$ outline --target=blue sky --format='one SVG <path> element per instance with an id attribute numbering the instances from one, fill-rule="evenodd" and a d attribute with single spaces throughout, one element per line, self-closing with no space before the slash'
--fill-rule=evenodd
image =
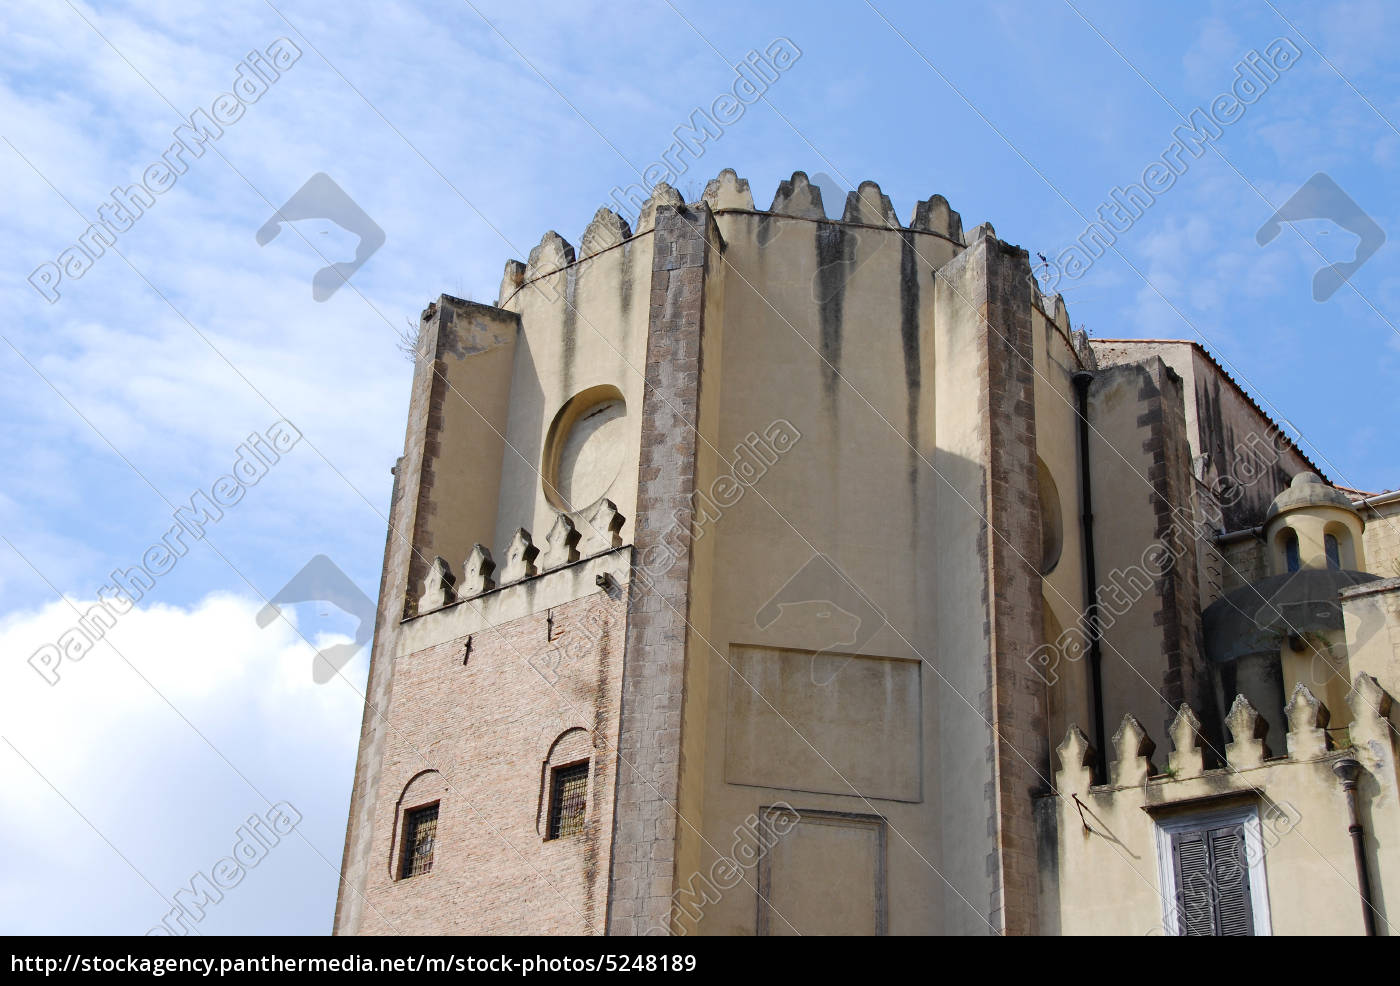
<path id="1" fill-rule="evenodd" d="M 1061 283 L 1074 322 L 1097 336 L 1188 338 L 1204 342 L 1264 406 L 1284 415 L 1334 482 L 1376 491 L 1400 485 L 1397 451 L 1400 285 L 1390 240 L 1326 303 L 1313 301 L 1313 271 L 1351 256 L 1355 237 L 1324 221 L 1296 222 L 1262 248 L 1255 231 L 1316 172 L 1328 174 L 1380 228 L 1400 236 L 1398 8 L 1385 2 L 1137 5 L 1106 2 L 751 4 L 656 0 L 571 4 L 236 2 L 232 4 L 11 2 L 0 16 L 0 174 L 9 193 L 3 228 L 0 449 L 11 464 L 0 483 L 0 777 L 9 795 L 0 825 L 8 863 L 0 877 L 0 929 L 15 933 L 144 933 L 169 911 L 168 898 L 231 851 L 247 818 L 286 800 L 303 818 L 195 927 L 202 934 L 326 933 L 331 924 L 368 654 L 345 669 L 350 682 L 312 683 L 311 648 L 348 639 L 352 625 L 310 605 L 261 630 L 254 615 L 312 556 L 326 554 L 372 597 L 377 588 L 393 462 L 401 450 L 411 368 L 399 337 L 440 292 L 493 302 L 505 260 L 524 257 L 550 228 L 576 244 L 594 210 L 665 151 L 693 112 L 734 86 L 734 64 L 786 37 L 802 56 L 673 183 L 690 199 L 724 166 L 748 179 L 760 208 L 793 170 L 880 184 L 906 222 L 916 200 L 942 192 L 969 227 L 990 220 L 1002 238 L 1053 258 L 1080 235 L 1095 209 L 1161 157 L 1183 117 L 1232 88 L 1240 60 L 1285 38 L 1300 54 L 1080 279 Z M 114 569 L 133 567 L 170 530 L 172 510 L 234 468 L 241 442 L 286 418 L 302 436 L 81 661 L 65 661 L 51 685 L 26 661 L 91 605 Z M 162 161 L 181 116 L 210 105 L 239 78 L 239 62 L 282 37 L 302 53 L 117 241 L 51 303 L 28 280 L 75 242 L 111 194 Z M 385 245 L 328 301 L 313 301 L 310 278 L 325 261 L 350 256 L 354 240 L 328 223 L 309 220 L 260 247 L 256 231 L 316 172 L 329 174 L 385 232 Z"/>

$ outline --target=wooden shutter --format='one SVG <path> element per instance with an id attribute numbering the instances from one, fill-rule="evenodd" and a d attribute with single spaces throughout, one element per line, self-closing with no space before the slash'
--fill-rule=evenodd
<path id="1" fill-rule="evenodd" d="M 1234 825 L 1210 830 L 1209 837 L 1213 884 L 1215 888 L 1216 934 L 1223 936 L 1249 936 L 1253 934 L 1253 919 L 1248 864 L 1245 850 L 1243 825 Z"/>
<path id="2" fill-rule="evenodd" d="M 1248 862 L 1245 850 L 1243 825 L 1235 824 L 1216 828 L 1172 833 L 1172 854 L 1176 880 L 1178 934 L 1192 936 L 1248 936 L 1254 933 Z"/>
<path id="3" fill-rule="evenodd" d="M 1211 888 L 1209 850 L 1204 831 L 1173 833 L 1172 842 L 1177 891 L 1178 934 L 1194 936 L 1209 936 L 1214 934 L 1214 919 Z"/>

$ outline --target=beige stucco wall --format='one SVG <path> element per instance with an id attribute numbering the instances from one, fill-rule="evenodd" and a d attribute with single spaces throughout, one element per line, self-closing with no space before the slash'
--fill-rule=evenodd
<path id="1" fill-rule="evenodd" d="M 1158 853 L 1157 824 L 1198 813 L 1238 807 L 1255 807 L 1262 821 L 1262 874 L 1267 885 L 1268 910 L 1274 935 L 1357 935 L 1364 930 L 1344 792 L 1331 767 L 1340 758 L 1353 755 L 1362 764 L 1358 800 L 1375 903 L 1382 913 L 1380 933 L 1387 934 L 1385 888 L 1400 878 L 1400 821 L 1393 726 L 1378 713 L 1389 708 L 1388 697 L 1373 683 L 1349 697 L 1359 719 L 1336 750 L 1327 750 L 1321 729 L 1292 727 L 1287 755 L 1261 762 L 1259 750 L 1230 749 L 1230 764 L 1224 769 L 1201 771 L 1199 762 L 1169 758 L 1172 747 L 1157 750 L 1153 766 L 1115 750 L 1116 785 L 1090 786 L 1088 774 L 1074 762 L 1080 747 L 1068 740 L 1061 749 L 1056 792 L 1040 802 L 1047 821 L 1045 851 L 1053 858 L 1046 894 L 1063 934 L 1162 935 L 1167 901 Z"/>
<path id="2" fill-rule="evenodd" d="M 1090 387 L 1090 461 L 1093 486 L 1094 534 L 1102 642 L 1103 700 L 1106 736 L 1126 712 L 1137 715 L 1154 741 L 1161 743 L 1175 704 L 1166 684 L 1164 659 L 1169 634 L 1180 629 L 1174 613 L 1168 613 L 1149 562 L 1154 546 L 1164 544 L 1158 533 L 1157 509 L 1174 491 L 1153 464 L 1171 434 L 1162 435 L 1168 418 L 1182 413 L 1179 384 L 1162 362 L 1151 357 L 1142 364 L 1111 365 L 1099 371 Z M 1195 567 L 1195 556 L 1188 553 L 1179 564 Z"/>
<path id="3" fill-rule="evenodd" d="M 1268 414 L 1271 404 L 1261 408 L 1232 378 L 1229 367 L 1220 366 L 1200 345 L 1186 341 L 1095 339 L 1093 347 L 1102 367 L 1156 356 L 1164 361 L 1183 381 L 1185 413 L 1195 472 L 1207 489 L 1218 493 L 1224 530 L 1235 530 L 1258 524 L 1271 500 L 1286 487 L 1292 476 L 1303 471 L 1321 471 L 1304 456 Z M 1236 484 L 1236 492 L 1225 493 L 1227 480 Z"/>
<path id="4" fill-rule="evenodd" d="M 1384 578 L 1400 577 L 1400 497 L 1371 506 L 1361 508 L 1360 512 L 1365 524 L 1363 543 L 1369 571 Z"/>
<path id="5" fill-rule="evenodd" d="M 814 715 L 797 724 L 798 743 L 841 761 L 848 772 L 864 774 L 862 760 L 882 756 L 875 748 L 836 747 L 824 704 L 810 700 L 815 687 L 810 660 L 780 660 L 780 648 L 817 651 L 833 642 L 799 614 L 788 613 L 766 629 L 755 624 L 759 608 L 819 552 L 828 554 L 884 612 L 889 624 L 859 648 L 863 656 L 915 660 L 934 651 L 921 617 L 919 568 L 930 564 L 931 545 L 919 542 L 916 504 L 925 472 L 909 443 L 911 419 L 924 421 L 920 453 L 932 449 L 931 415 L 922 401 L 933 401 L 932 359 L 925 346 L 912 356 L 921 387 L 912 392 L 900 330 L 900 233 L 860 230 L 855 269 L 844 290 L 845 318 L 823 326 L 812 293 L 819 260 L 815 240 L 823 225 L 805 220 L 721 212 L 716 217 L 727 247 L 711 282 L 723 281 L 724 307 L 708 312 L 706 331 L 723 335 L 723 354 L 717 368 L 707 347 L 702 400 L 718 413 L 697 486 L 707 488 L 746 436 L 782 418 L 802 437 L 706 534 L 693 576 L 693 600 L 708 618 L 703 645 L 690 650 L 690 660 L 703 663 L 704 685 L 688 692 L 686 719 L 704 696 L 704 737 L 688 737 L 682 775 L 685 790 L 701 789 L 703 839 L 694 871 L 677 873 L 681 889 L 735 843 L 735 832 L 763 806 L 785 801 L 795 808 L 885 815 L 907 840 L 891 837 L 888 845 L 889 907 L 892 932 L 939 928 L 942 892 L 919 853 L 944 866 L 937 819 L 936 734 L 931 727 L 915 735 L 919 789 L 912 803 L 861 797 L 814 756 L 818 791 L 728 782 L 750 750 L 795 739 L 792 728 L 770 717 L 753 724 L 785 734 L 767 739 L 745 734 L 747 750 L 726 750 L 727 720 L 755 695 L 732 669 L 741 651 L 766 653 L 771 674 L 766 701 L 788 689 L 797 719 L 805 705 Z M 703 933 L 753 934 L 757 926 L 757 867 L 691 924 Z M 925 269 L 918 301 L 918 320 L 926 328 L 934 317 L 931 278 Z M 953 251 L 946 241 L 921 235 L 918 246 L 936 263 Z M 932 707 L 932 675 L 924 675 L 922 706 Z M 828 892 L 822 874 L 812 872 L 810 890 Z M 870 882 L 847 892 L 871 894 Z M 804 386 L 774 386 L 799 379 Z"/>
<path id="6" fill-rule="evenodd" d="M 1081 626 L 1085 595 L 1077 400 L 1072 378 L 1083 366 L 1066 334 L 1070 323 L 1062 306 L 1059 310 L 1063 324 L 1057 324 L 1053 314 L 1036 307 L 1032 313 L 1035 348 L 1036 397 L 1035 402 L 1037 455 L 1051 476 L 1058 496 L 1062 548 L 1057 564 L 1046 574 L 1043 592 L 1047 628 L 1046 641 L 1051 644 L 1068 628 Z M 1047 745 L 1052 747 L 1070 723 L 1091 721 L 1091 689 L 1087 659 L 1072 660 L 1061 652 L 1054 668 L 1055 681 L 1048 688 Z"/>
<path id="7" fill-rule="evenodd" d="M 839 885 L 821 868 L 797 873 L 777 862 L 768 872 L 770 900 L 832 895 L 887 915 L 889 933 L 985 932 L 998 920 L 992 880 L 997 803 L 986 788 L 992 753 L 986 614 L 989 598 L 982 517 L 987 501 L 986 320 L 971 296 L 986 289 L 981 267 L 953 270 L 959 246 L 934 233 L 831 224 L 722 207 L 715 215 L 726 246 L 708 281 L 725 301 L 707 310 L 706 332 L 722 339 L 722 357 L 706 346 L 701 407 L 717 409 L 714 433 L 705 428 L 699 488 L 712 483 L 743 438 L 782 418 L 802 438 L 706 532 L 691 573 L 694 622 L 686 700 L 682 788 L 687 822 L 676 885 L 683 894 L 704 879 L 750 818 L 777 803 L 820 814 L 820 838 L 867 839 L 867 818 L 885 819 L 884 864 L 879 875 L 864 870 Z M 1057 479 L 1068 543 L 1054 576 L 1068 619 L 1082 596 L 1069 375 L 1074 366 L 1061 332 L 1026 305 L 1035 367 L 1035 399 L 1054 420 L 1038 448 Z M 684 933 L 753 934 L 759 924 L 759 864 L 715 901 L 688 896 L 675 921 Z M 790 600 L 774 622 L 759 626 L 758 612 L 822 554 L 840 570 L 832 619 L 823 618 L 824 600 Z M 884 623 L 872 636 L 842 611 L 841 576 L 879 610 Z M 843 276 L 825 282 L 818 269 L 844 247 L 849 253 Z M 789 919 L 769 913 L 769 930 L 777 934 Z M 1028 768 L 1048 785 L 1048 761 Z M 949 758 L 947 748 L 976 753 Z M 689 730 L 703 720 L 703 738 Z"/>
<path id="8" fill-rule="evenodd" d="M 499 560 L 517 528 L 530 530 L 537 545 L 542 544 L 558 512 L 545 495 L 542 467 L 550 423 L 571 398 L 593 387 L 612 386 L 622 393 L 627 409 L 626 427 L 620 429 L 621 465 L 605 494 L 629 520 L 635 513 L 640 422 L 652 253 L 652 234 L 644 232 L 570 263 L 561 246 L 546 238 L 534 265 L 525 271 L 525 281 L 504 304 L 505 309 L 519 313 L 522 328 L 512 371 L 507 443 L 499 468 L 499 508 L 489 546 Z M 583 528 L 587 518 L 574 515 L 575 524 Z M 621 531 L 624 540 L 631 540 L 630 525 Z"/>
<path id="9" fill-rule="evenodd" d="M 1364 673 L 1372 675 L 1392 694 L 1400 692 L 1400 578 L 1393 578 L 1354 587 L 1343 592 L 1342 599 L 1349 672 L 1353 675 Z"/>

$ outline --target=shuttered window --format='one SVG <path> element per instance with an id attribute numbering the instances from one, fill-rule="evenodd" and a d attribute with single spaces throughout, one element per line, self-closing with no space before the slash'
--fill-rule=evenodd
<path id="1" fill-rule="evenodd" d="M 1248 861 L 1246 853 L 1244 825 L 1236 823 L 1214 827 L 1178 831 L 1171 834 L 1172 857 L 1175 879 L 1178 934 L 1196 936 L 1250 936 L 1255 933 Z"/>

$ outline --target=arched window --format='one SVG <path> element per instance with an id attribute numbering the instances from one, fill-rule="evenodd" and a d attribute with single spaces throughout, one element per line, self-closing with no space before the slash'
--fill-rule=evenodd
<path id="1" fill-rule="evenodd" d="M 1340 570 L 1359 570 L 1356 543 L 1350 530 L 1342 523 L 1334 521 L 1327 524 L 1324 529 L 1324 549 L 1328 568 Z"/>
<path id="2" fill-rule="evenodd" d="M 439 816 L 449 788 L 437 769 L 427 769 L 415 774 L 405 785 L 395 806 L 395 824 L 391 838 L 389 867 L 391 879 L 400 880 L 426 875 L 432 871 L 437 856 Z"/>
<path id="3" fill-rule="evenodd" d="M 584 760 L 577 763 L 556 767 L 551 769 L 548 817 L 545 838 L 549 840 L 563 838 L 582 833 L 587 811 L 587 795 L 590 761 Z"/>
<path id="4" fill-rule="evenodd" d="M 1300 550 L 1298 538 L 1296 532 L 1291 529 L 1286 529 L 1283 533 L 1283 541 L 1286 571 L 1291 573 L 1300 570 Z"/>
<path id="5" fill-rule="evenodd" d="M 592 740 L 588 730 L 577 726 L 560 733 L 549 746 L 541 766 L 541 788 L 537 822 L 540 833 L 547 842 L 583 833 L 587 821 L 590 791 L 591 770 Z"/>
<path id="6" fill-rule="evenodd" d="M 436 802 L 408 810 L 403 818 L 402 855 L 399 877 L 405 879 L 425 874 L 432 870 L 440 802 Z"/>
<path id="7" fill-rule="evenodd" d="M 1337 537 L 1333 534 L 1327 532 L 1324 536 L 1324 542 L 1327 565 L 1329 569 L 1338 570 L 1342 569 L 1340 544 Z"/>

